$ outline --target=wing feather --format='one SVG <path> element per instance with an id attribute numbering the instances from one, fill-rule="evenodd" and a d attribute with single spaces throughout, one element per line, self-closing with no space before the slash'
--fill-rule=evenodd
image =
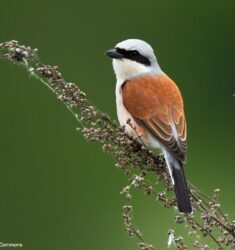
<path id="1" fill-rule="evenodd" d="M 165 75 L 161 76 L 152 76 L 133 79 L 126 82 L 122 87 L 122 93 L 124 106 L 125 106 L 135 120 L 149 131 L 149 133 L 162 143 L 166 148 L 170 152 L 179 160 L 182 161 L 186 160 L 187 146 L 186 136 L 187 138 L 185 116 L 184 114 L 182 97 L 178 88 L 172 80 Z"/>

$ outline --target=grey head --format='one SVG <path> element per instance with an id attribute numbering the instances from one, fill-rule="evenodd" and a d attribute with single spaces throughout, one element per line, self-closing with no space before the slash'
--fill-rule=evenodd
<path id="1" fill-rule="evenodd" d="M 129 39 L 123 41 L 119 43 L 112 49 L 107 51 L 105 54 L 113 59 L 113 66 L 118 80 L 127 80 L 137 76 L 148 74 L 154 74 L 160 72 L 161 70 L 157 62 L 156 57 L 152 48 L 149 44 L 142 40 L 136 39 Z"/>

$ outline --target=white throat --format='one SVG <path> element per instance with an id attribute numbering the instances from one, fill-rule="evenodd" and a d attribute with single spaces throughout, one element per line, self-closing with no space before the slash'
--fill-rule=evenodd
<path id="1" fill-rule="evenodd" d="M 150 67 L 144 65 L 135 61 L 134 61 L 127 59 L 113 59 L 113 65 L 114 71 L 116 75 L 118 85 L 123 83 L 127 80 L 141 76 L 146 75 L 150 75 L 159 74 L 163 73 L 159 66 L 157 62 L 153 65 Z"/>

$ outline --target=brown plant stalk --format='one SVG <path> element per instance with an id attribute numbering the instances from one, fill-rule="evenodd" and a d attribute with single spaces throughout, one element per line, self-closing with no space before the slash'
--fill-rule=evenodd
<path id="1" fill-rule="evenodd" d="M 116 121 L 112 120 L 108 115 L 101 111 L 86 98 L 86 94 L 80 90 L 78 86 L 74 83 L 66 82 L 59 71 L 57 66 L 46 65 L 40 62 L 37 53 L 37 49 L 33 49 L 20 44 L 15 40 L 6 42 L 0 44 L 0 59 L 6 60 L 10 62 L 24 67 L 30 75 L 39 80 L 51 90 L 59 100 L 63 102 L 67 108 L 78 122 L 79 126 L 76 130 L 80 131 L 86 140 L 97 143 L 102 146 L 103 150 L 110 155 L 115 158 L 117 162 L 116 167 L 121 170 L 128 177 L 128 184 L 121 193 L 127 198 L 127 205 L 123 207 L 124 211 L 123 216 L 125 228 L 129 236 L 136 236 L 140 242 L 139 245 L 140 249 L 144 250 L 157 248 L 147 243 L 140 232 L 134 225 L 132 216 L 131 193 L 132 189 L 138 189 L 143 190 L 145 194 L 156 199 L 166 208 L 171 208 L 176 206 L 176 201 L 172 191 L 172 187 L 168 173 L 165 167 L 165 162 L 162 155 L 158 155 L 140 143 L 142 137 L 136 133 L 136 137 L 133 138 L 126 134 L 124 128 L 119 126 Z M 188 248 L 185 244 L 182 237 L 174 237 L 173 233 L 170 234 L 171 239 L 169 244 L 174 244 L 178 249 L 226 249 L 235 249 L 235 221 L 230 221 L 227 215 L 223 213 L 218 202 L 219 189 L 215 189 L 211 198 L 203 193 L 189 182 L 191 200 L 194 212 L 190 215 L 180 214 L 174 218 L 175 223 L 179 224 L 183 223 L 188 226 L 187 229 L 192 240 L 192 245 Z M 211 238 L 214 248 L 204 243 L 203 237 Z M 153 172 L 157 180 L 153 183 L 150 183 L 148 175 Z M 165 188 L 159 192 L 156 188 L 157 182 L 162 182 Z M 202 235 L 198 238 L 193 240 L 193 235 Z M 129 121 L 127 126 L 133 126 Z"/>

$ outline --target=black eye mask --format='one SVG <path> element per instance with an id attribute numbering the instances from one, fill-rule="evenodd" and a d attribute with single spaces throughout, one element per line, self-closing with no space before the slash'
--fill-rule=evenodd
<path id="1" fill-rule="evenodd" d="M 135 61 L 147 66 L 151 66 L 151 61 L 146 57 L 142 55 L 136 50 L 127 50 L 120 48 L 119 49 L 117 46 L 116 51 L 123 56 L 123 58 L 129 59 L 130 60 Z"/>

